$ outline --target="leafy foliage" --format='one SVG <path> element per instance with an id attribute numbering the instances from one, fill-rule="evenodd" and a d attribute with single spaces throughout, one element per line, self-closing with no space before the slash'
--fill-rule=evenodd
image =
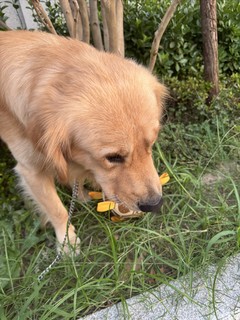
<path id="1" fill-rule="evenodd" d="M 180 74 L 195 74 L 200 67 L 202 60 L 201 54 L 198 49 L 200 38 L 200 25 L 198 8 L 192 3 L 188 1 L 187 5 L 180 5 L 163 36 L 158 56 L 158 60 L 156 66 L 156 73 L 163 74 L 174 75 L 179 77 Z M 126 45 L 126 54 L 137 59 L 141 63 L 147 64 L 149 59 L 150 51 L 154 33 L 163 17 L 171 1 L 134 1 L 128 2 L 125 8 L 125 18 L 124 25 Z"/>
<path id="2" fill-rule="evenodd" d="M 240 23 L 239 25 L 240 17 L 240 2 L 232 0 L 223 0 L 217 1 L 218 23 L 218 30 L 219 52 L 219 59 L 220 71 L 223 73 L 232 73 L 240 71 L 240 63 L 239 65 L 240 57 Z"/>
<path id="3" fill-rule="evenodd" d="M 162 39 L 155 70 L 157 74 L 175 76 L 179 79 L 189 76 L 196 76 L 201 73 L 203 68 L 202 51 L 202 42 L 200 20 L 200 16 L 199 1 L 193 0 L 191 1 L 184 1 L 180 3 Z M 126 45 L 126 55 L 134 58 L 144 64 L 148 63 L 153 36 L 170 3 L 170 0 L 149 0 L 147 1 L 137 0 L 135 1 L 126 1 L 124 26 Z M 219 0 L 217 9 L 218 19 L 219 52 L 220 66 L 220 72 L 231 74 L 240 70 L 239 62 L 240 42 L 239 43 L 240 27 L 239 23 L 240 15 L 240 3 L 233 0 Z"/>
<path id="4" fill-rule="evenodd" d="M 45 6 L 46 4 L 46 9 L 48 13 L 48 15 L 50 19 L 53 24 L 55 29 L 58 34 L 66 36 L 69 36 L 69 34 L 64 16 L 58 3 L 57 2 L 47 1 L 46 0 Z"/>
<path id="5" fill-rule="evenodd" d="M 214 124 L 214 120 L 217 115 L 228 128 L 236 124 L 240 125 L 240 74 L 233 74 L 229 77 L 222 77 L 220 84 L 220 94 L 212 101 L 210 105 L 206 105 L 206 100 L 210 86 L 210 84 L 205 82 L 201 77 L 189 77 L 184 80 L 180 80 L 176 77 L 165 77 L 164 81 L 169 88 L 171 97 L 168 102 L 167 115 L 168 120 L 174 122 L 181 122 L 186 124 L 202 122 L 207 120 Z"/>
<path id="6" fill-rule="evenodd" d="M 8 19 L 4 13 L 4 8 L 5 10 L 7 6 L 5 5 L 0 4 L 0 21 L 6 22 L 7 18 Z M 0 28 L 1 30 L 1 26 Z"/>
<path id="7" fill-rule="evenodd" d="M 13 175 L 12 169 L 14 166 L 15 161 L 13 159 L 11 154 L 7 149 L 7 148 L 1 140 L 0 141 L 1 160 L 0 163 L 0 195 L 1 193 L 0 201 L 0 205 L 4 204 L 7 208 L 10 203 L 13 203 L 19 200 L 18 196 L 15 194 L 15 190 L 14 185 L 16 184 L 16 180 Z"/>

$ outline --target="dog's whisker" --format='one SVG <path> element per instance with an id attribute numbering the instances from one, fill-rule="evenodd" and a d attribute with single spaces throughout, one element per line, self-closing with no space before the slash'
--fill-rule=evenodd
<path id="1" fill-rule="evenodd" d="M 108 201 L 112 201 L 117 203 L 120 204 L 121 204 L 121 202 L 119 198 L 117 197 L 119 196 L 113 195 L 112 196 L 108 196 L 107 199 Z"/>
<path id="2" fill-rule="evenodd" d="M 129 206 L 125 201 L 120 199 L 118 195 L 113 195 L 112 197 L 108 197 L 108 200 L 113 201 L 119 205 L 123 205 L 124 207 L 129 208 L 129 210 L 138 211 L 139 211 L 139 209 L 136 205 L 132 205 L 130 209 L 129 207 Z"/>
<path id="3" fill-rule="evenodd" d="M 130 209 L 129 207 L 125 201 L 122 201 L 122 204 L 127 208 L 128 208 L 133 211 L 139 211 L 139 209 L 137 205 L 133 204 Z"/>

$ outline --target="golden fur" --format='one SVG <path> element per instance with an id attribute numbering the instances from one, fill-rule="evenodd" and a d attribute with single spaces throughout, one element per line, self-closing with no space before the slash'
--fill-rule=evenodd
<path id="1" fill-rule="evenodd" d="M 68 214 L 56 192 L 54 180 L 58 179 L 61 183 L 72 186 L 76 178 L 80 182 L 79 199 L 86 199 L 87 195 L 83 185 L 86 179 L 94 181 L 102 188 L 108 198 L 124 203 L 131 209 L 154 210 L 159 209 L 161 190 L 158 176 L 152 161 L 151 148 L 158 134 L 163 102 L 167 90 L 147 70 L 134 62 L 109 53 L 100 52 L 88 45 L 74 40 L 39 32 L 17 31 L 0 32 L 0 136 L 6 143 L 17 161 L 16 171 L 20 177 L 25 190 L 37 204 L 41 212 L 45 214 L 55 230 L 58 241 L 63 242 Z M 69 241 L 73 243 L 77 240 L 72 224 L 69 231 Z"/>

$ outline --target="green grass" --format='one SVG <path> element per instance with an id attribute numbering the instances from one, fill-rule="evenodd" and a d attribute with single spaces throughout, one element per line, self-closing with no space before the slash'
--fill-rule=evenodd
<path id="1" fill-rule="evenodd" d="M 212 127 L 207 123 L 185 127 L 180 125 L 167 124 L 162 132 L 154 149 L 154 158 L 160 173 L 166 171 L 170 174 L 171 180 L 164 188 L 164 204 L 161 214 L 147 214 L 142 218 L 119 223 L 112 223 L 107 216 L 96 212 L 96 202 L 85 205 L 78 203 L 73 218 L 73 223 L 81 240 L 81 254 L 76 257 L 64 257 L 39 284 L 36 277 L 55 259 L 55 237 L 52 229 L 41 230 L 38 217 L 25 208 L 16 188 L 14 177 L 10 169 L 13 165 L 10 155 L 5 151 L 1 163 L 0 180 L 1 184 L 0 213 L 1 217 L 0 246 L 0 319 L 75 319 L 120 301 L 124 304 L 126 299 L 196 270 L 200 270 L 213 263 L 219 263 L 237 251 L 240 235 L 238 228 L 240 224 L 240 200 L 239 196 L 240 176 L 240 133 L 237 127 L 227 129 L 216 120 L 216 126 Z M 211 174 L 216 181 L 210 184 L 202 183 L 207 174 Z M 70 205 L 70 196 L 59 190 L 66 206 Z"/>

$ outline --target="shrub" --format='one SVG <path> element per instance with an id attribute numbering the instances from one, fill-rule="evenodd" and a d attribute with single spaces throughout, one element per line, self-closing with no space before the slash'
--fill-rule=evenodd
<path id="1" fill-rule="evenodd" d="M 167 115 L 168 120 L 175 122 L 183 122 L 184 124 L 201 122 L 207 120 L 214 124 L 215 118 L 219 117 L 224 124 L 228 127 L 230 127 L 238 123 L 239 125 L 240 117 L 240 74 L 233 74 L 229 77 L 222 77 L 220 84 L 220 94 L 212 101 L 210 105 L 206 105 L 206 100 L 210 86 L 210 84 L 205 82 L 200 75 L 199 77 L 189 77 L 184 80 L 180 80 L 175 77 L 165 77 L 165 83 L 169 88 L 171 97 L 168 102 Z"/>
<path id="2" fill-rule="evenodd" d="M 221 79 L 220 86 L 220 92 L 218 96 L 213 100 L 210 106 L 208 106 L 206 112 L 208 113 L 208 117 L 212 118 L 218 115 L 221 119 L 222 123 L 226 125 L 227 127 L 236 126 L 240 129 L 240 74 L 236 73 L 231 75 L 230 77 L 225 77 Z"/>
<path id="3" fill-rule="evenodd" d="M 240 71 L 240 63 L 239 65 L 240 57 L 240 23 L 239 25 L 240 17 L 240 2 L 232 0 L 223 0 L 217 1 L 218 19 L 218 30 L 219 52 L 219 68 L 222 73 L 229 73 L 229 74 Z"/>
<path id="4" fill-rule="evenodd" d="M 170 98 L 168 102 L 167 112 L 168 120 L 173 121 L 177 121 L 186 123 L 193 122 L 203 121 L 206 117 L 206 107 L 205 102 L 208 96 L 208 92 L 210 85 L 203 80 L 202 78 L 190 77 L 185 80 L 180 80 L 175 77 L 165 77 L 165 82 L 170 91 Z"/>
<path id="5" fill-rule="evenodd" d="M 175 14 L 162 38 L 160 49 L 158 55 L 158 60 L 155 67 L 156 73 L 172 76 L 179 76 L 182 74 L 186 75 L 188 74 L 193 75 L 197 73 L 202 64 L 202 56 L 199 50 L 200 34 L 200 30 L 199 13 L 197 7 L 193 3 L 188 1 L 187 4 L 180 5 Z M 132 1 L 127 4 L 125 8 L 125 19 L 124 24 L 126 47 L 126 55 L 134 57 L 140 62 L 144 64 L 148 64 L 151 46 L 154 34 L 171 1 L 153 1 Z"/>
<path id="6" fill-rule="evenodd" d="M 66 36 L 69 36 L 69 34 L 64 16 L 60 7 L 59 3 L 50 1 L 46 1 L 45 6 L 46 4 L 46 9 L 49 17 L 54 26 L 55 29 L 58 34 Z"/>
<path id="7" fill-rule="evenodd" d="M 202 51 L 202 42 L 200 22 L 200 16 L 199 1 L 194 0 L 190 1 L 184 1 L 180 4 L 163 36 L 155 69 L 156 73 L 171 76 L 175 76 L 179 79 L 189 76 L 195 76 L 202 71 L 203 66 Z M 144 64 L 148 63 L 151 45 L 155 31 L 164 15 L 170 2 L 169 0 L 149 0 L 147 1 L 137 0 L 135 1 L 126 1 L 125 9 L 124 24 L 126 48 L 126 55 L 134 58 L 138 61 Z M 239 23 L 240 15 L 240 4 L 233 0 L 219 0 L 217 8 L 218 14 L 218 25 L 220 72 L 231 74 L 240 70 L 239 64 L 240 46 L 239 38 L 240 34 L 240 27 Z"/>

